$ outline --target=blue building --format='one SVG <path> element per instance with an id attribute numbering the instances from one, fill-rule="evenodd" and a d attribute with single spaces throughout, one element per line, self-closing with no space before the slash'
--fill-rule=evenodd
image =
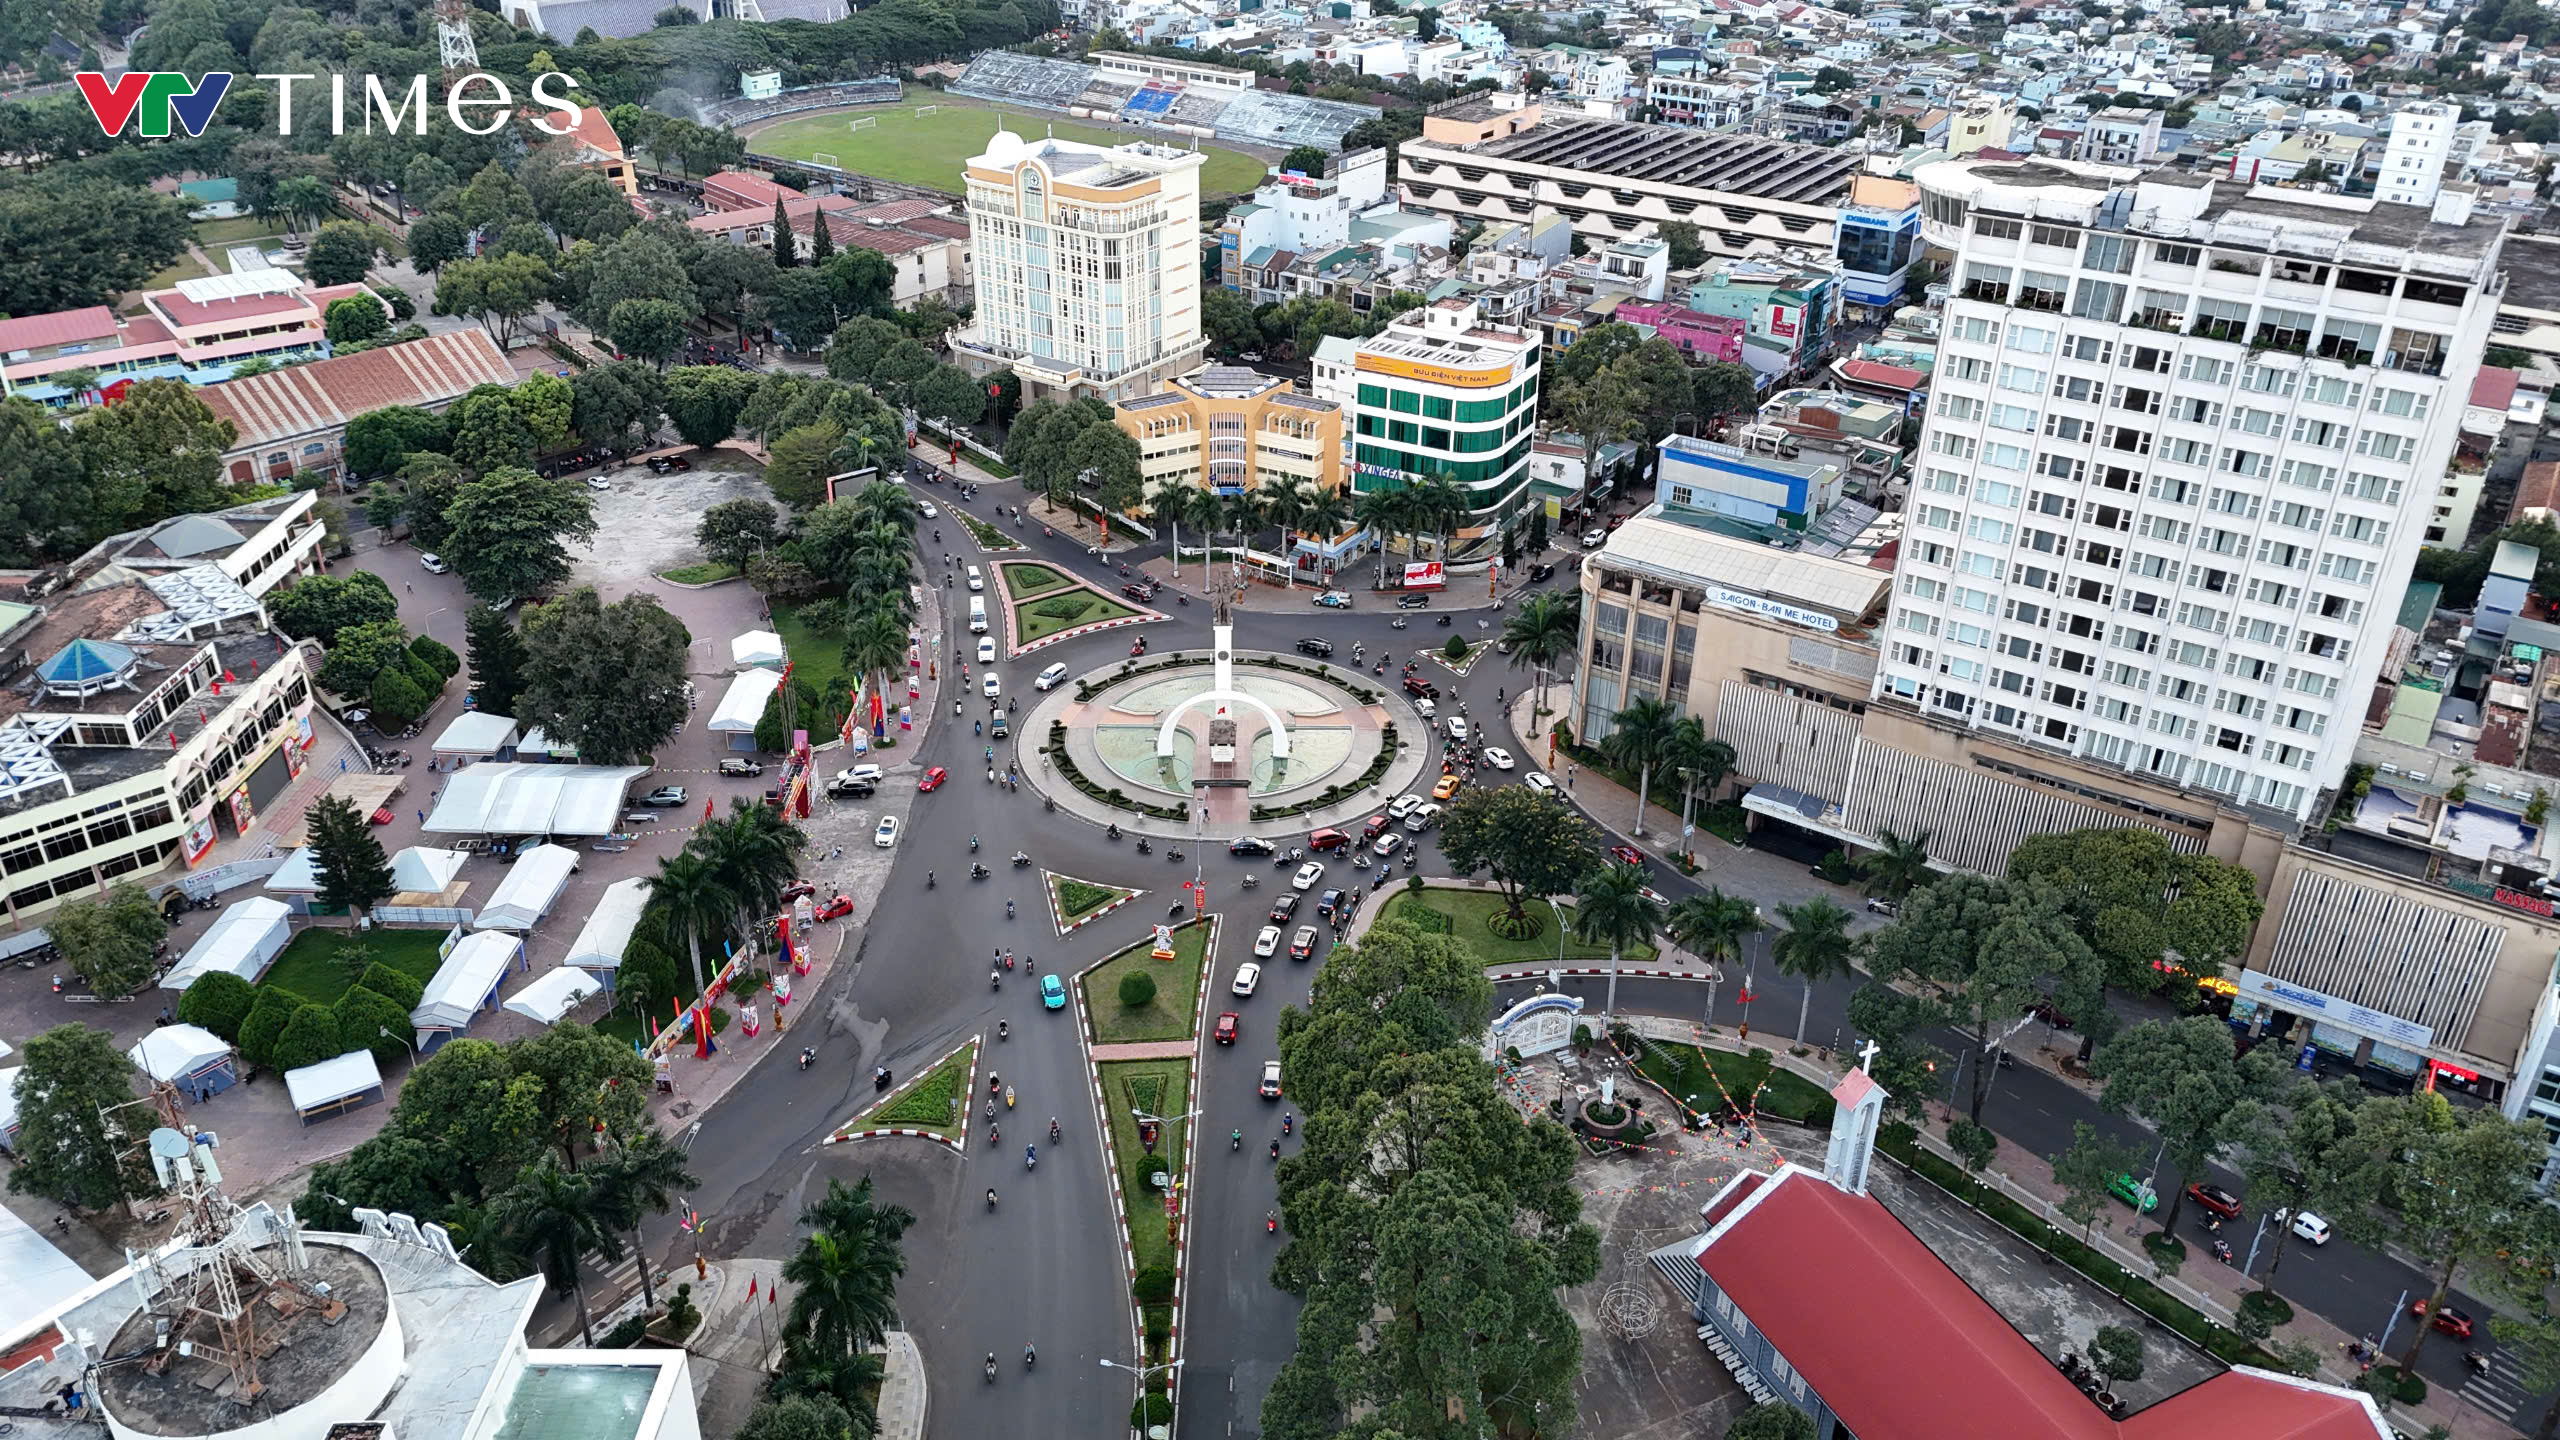
<path id="1" fill-rule="evenodd" d="M 1903 302 L 1908 270 L 1921 245 L 1918 187 L 1910 182 L 1877 177 L 1860 177 L 1852 186 L 1850 202 L 1839 215 L 1835 252 L 1843 263 L 1842 293 L 1845 304 L 1881 313 Z"/>
<path id="2" fill-rule="evenodd" d="M 1661 442 L 1656 499 L 1663 519 L 1741 533 L 1807 530 L 1813 520 L 1841 500 L 1843 468 L 1835 463 L 1807 463 L 1762 451 L 1675 434 Z"/>

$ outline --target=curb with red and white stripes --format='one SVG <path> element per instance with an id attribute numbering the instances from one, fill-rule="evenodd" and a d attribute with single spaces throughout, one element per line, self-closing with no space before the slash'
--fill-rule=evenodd
<path id="1" fill-rule="evenodd" d="M 1072 921 L 1063 919 L 1057 887 L 1059 882 L 1068 881 L 1111 889 L 1123 888 L 1051 871 L 1043 868 L 1043 891 L 1048 897 L 1053 925 L 1059 938 L 1064 938 L 1128 905 L 1148 892 L 1138 889 L 1129 889 L 1121 896 Z"/>
<path id="2" fill-rule="evenodd" d="M 838 1129 L 821 1142 L 821 1146 L 880 1138 L 920 1138 L 949 1147 L 957 1153 L 965 1154 L 967 1148 L 969 1099 L 974 1095 L 974 1082 L 979 1059 L 983 1056 L 983 1034 L 973 1034 L 923 1067 L 906 1084 L 898 1086 L 856 1115 L 869 1115 L 896 1104 L 960 1052 L 974 1048 L 960 1094 L 959 1135 L 957 1139 L 932 1131 L 905 1127 L 873 1128 L 860 1130 Z"/>
<path id="3" fill-rule="evenodd" d="M 1587 976 L 1606 977 L 1612 973 L 1607 966 L 1563 966 L 1513 970 L 1490 970 L 1485 973 L 1488 980 L 1497 983 L 1525 980 L 1543 980 L 1552 975 L 1579 977 Z M 1615 973 L 1621 978 L 1657 978 L 1706 982 L 1715 978 L 1706 972 L 1658 968 L 1621 967 Z"/>
<path id="4" fill-rule="evenodd" d="M 1169 618 L 1159 612 L 1147 611 L 1134 616 L 1118 617 L 1092 622 L 1053 634 L 1016 646 L 1012 653 L 1017 658 L 1063 642 L 1089 634 L 1135 625 L 1159 621 Z"/>

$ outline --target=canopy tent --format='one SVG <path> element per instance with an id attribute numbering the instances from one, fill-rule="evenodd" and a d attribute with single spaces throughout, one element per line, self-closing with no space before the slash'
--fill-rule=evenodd
<path id="1" fill-rule="evenodd" d="M 561 963 L 593 971 L 604 971 L 607 982 L 621 963 L 632 934 L 646 906 L 651 882 L 648 876 L 636 876 L 608 885 Z"/>
<path id="2" fill-rule="evenodd" d="M 740 732 L 751 736 L 770 698 L 783 682 L 780 671 L 755 668 L 741 671 L 732 681 L 709 722 L 709 728 L 716 732 Z"/>
<path id="3" fill-rule="evenodd" d="M 383 1081 L 371 1051 L 359 1049 L 313 1065 L 286 1071 L 284 1077 L 290 1098 L 304 1126 L 382 1098 Z"/>
<path id="4" fill-rule="evenodd" d="M 578 853 L 564 846 L 545 844 L 524 850 L 480 911 L 476 923 L 478 927 L 527 931 L 545 917 L 578 867 Z"/>
<path id="5" fill-rule="evenodd" d="M 15 1155 L 18 1124 L 18 1103 L 15 1091 L 17 1082 L 23 1073 L 23 1067 L 0 1067 L 0 1147 Z"/>
<path id="6" fill-rule="evenodd" d="M 628 786 L 649 772 L 644 766 L 613 767 L 509 762 L 476 765 L 453 774 L 446 782 L 441 799 L 422 828 L 430 834 L 591 836 L 612 833 L 618 824 Z"/>
<path id="7" fill-rule="evenodd" d="M 127 1052 L 135 1065 L 156 1080 L 166 1082 L 198 1102 L 231 1087 L 236 1079 L 231 1046 L 216 1035 L 197 1026 L 183 1024 L 154 1028 Z"/>
<path id="8" fill-rule="evenodd" d="M 555 741 L 541 728 L 537 727 L 524 731 L 515 749 L 519 758 L 541 757 L 549 760 L 575 762 L 578 754 L 576 747 L 565 742 Z"/>
<path id="9" fill-rule="evenodd" d="M 294 851 L 285 862 L 265 883 L 264 889 L 282 894 L 315 895 L 323 888 L 315 848 L 305 846 Z"/>
<path id="10" fill-rule="evenodd" d="M 0 1273 L 10 1277 L 11 1323 L 52 1314 L 97 1283 L 86 1271 L 13 1211 L 0 1206 Z"/>
<path id="11" fill-rule="evenodd" d="M 447 725 L 431 744 L 430 749 L 436 757 L 485 758 L 495 756 L 514 747 L 518 739 L 518 723 L 511 717 L 467 710 Z"/>
<path id="12" fill-rule="evenodd" d="M 767 631 L 748 631 L 732 640 L 733 663 L 740 667 L 779 667 L 786 663 L 787 657 L 782 640 L 776 633 Z"/>
<path id="13" fill-rule="evenodd" d="M 519 990 L 502 1004 L 505 1010 L 526 1016 L 547 1026 L 555 1023 L 582 1002 L 600 991 L 601 983 L 585 970 L 564 965 L 551 971 Z"/>
<path id="14" fill-rule="evenodd" d="M 222 912 L 177 966 L 161 982 L 161 988 L 183 991 L 202 975 L 220 969 L 254 983 L 290 940 L 289 907 L 280 901 L 260 896 L 233 903 Z"/>
<path id="15" fill-rule="evenodd" d="M 450 886 L 468 857 L 467 852 L 414 846 L 400 850 L 390 858 L 395 891 L 406 893 L 438 893 Z"/>
<path id="16" fill-rule="evenodd" d="M 520 957 L 523 946 L 520 938 L 500 931 L 484 930 L 470 934 L 454 946 L 424 990 L 422 1001 L 412 1013 L 420 1055 L 431 1053 L 466 1027 L 479 1010 L 492 1004 L 508 965 Z"/>

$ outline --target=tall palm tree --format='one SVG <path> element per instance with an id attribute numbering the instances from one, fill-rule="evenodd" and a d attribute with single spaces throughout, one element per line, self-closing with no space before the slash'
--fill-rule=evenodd
<path id="1" fill-rule="evenodd" d="M 1342 492 L 1311 487 L 1297 522 L 1301 533 L 1314 535 L 1318 539 L 1319 549 L 1339 535 L 1350 518 L 1351 509 Z M 1293 554 L 1290 561 L 1294 575 L 1295 559 Z"/>
<path id="2" fill-rule="evenodd" d="M 1612 732 L 1600 742 L 1599 748 L 1608 759 L 1635 772 L 1640 783 L 1632 833 L 1641 838 L 1650 780 L 1672 744 L 1679 717 L 1677 712 L 1666 700 L 1643 696 L 1611 716 Z"/>
<path id="3" fill-rule="evenodd" d="M 524 1168 L 513 1186 L 492 1199 L 486 1223 L 500 1248 L 536 1267 L 555 1290 L 564 1285 L 572 1290 L 587 1347 L 594 1345 L 591 1317 L 584 1296 L 581 1266 L 584 1255 L 591 1250 L 612 1261 L 621 1258 L 621 1242 L 597 1204 L 589 1177 L 565 1168 L 558 1157 L 546 1152 L 540 1160 Z"/>
<path id="4" fill-rule="evenodd" d="M 886 695 L 893 673 L 904 663 L 908 647 L 908 628 L 902 617 L 888 610 L 871 610 L 849 625 L 842 652 L 842 660 L 846 666 L 870 680 L 875 694 Z"/>
<path id="5" fill-rule="evenodd" d="M 1383 589 L 1389 539 L 1402 527 L 1411 510 L 1409 499 L 1401 487 L 1360 492 L 1353 502 L 1353 518 L 1376 536 L 1375 548 L 1378 559 L 1377 588 Z"/>
<path id="6" fill-rule="evenodd" d="M 709 986 L 702 956 L 703 939 L 723 937 L 734 904 L 715 870 L 701 854 L 689 849 L 661 860 L 649 891 L 652 903 L 663 906 L 671 929 L 682 938 L 688 952 L 696 995 Z"/>
<path id="7" fill-rule="evenodd" d="M 1818 897 L 1800 904 L 1775 906 L 1775 913 L 1782 927 L 1770 942 L 1769 957 L 1777 971 L 1801 980 L 1802 988 L 1796 1043 L 1806 1043 L 1805 1030 L 1809 1020 L 1810 993 L 1813 983 L 1852 974 L 1852 959 L 1860 944 L 1849 932 L 1851 913 L 1828 897 Z"/>
<path id="8" fill-rule="evenodd" d="M 1280 527 L 1281 537 L 1280 552 L 1289 569 L 1287 587 L 1294 590 L 1294 532 L 1312 498 L 1312 488 L 1302 481 L 1262 487 L 1255 492 L 1266 518 Z"/>
<path id="9" fill-rule="evenodd" d="M 1610 947 L 1610 979 L 1603 1016 L 1614 1018 L 1615 993 L 1624 950 L 1631 945 L 1648 944 L 1661 930 L 1665 916 L 1662 905 L 1646 892 L 1647 873 L 1639 867 L 1615 861 L 1588 871 L 1577 889 L 1574 929 L 1578 937 L 1590 943 L 1607 943 Z"/>
<path id="10" fill-rule="evenodd" d="M 734 908 L 733 933 L 746 937 L 755 934 L 758 920 L 780 910 L 783 892 L 797 879 L 797 852 L 806 845 L 806 834 L 783 819 L 775 807 L 741 797 L 733 800 L 729 814 L 699 828 L 689 848 L 698 847 L 718 878 Z"/>
<path id="11" fill-rule="evenodd" d="M 1162 483 L 1149 499 L 1153 520 L 1169 528 L 1177 575 L 1179 570 L 1180 530 L 1184 525 L 1191 525 L 1197 530 L 1202 528 L 1214 506 L 1214 498 L 1187 479 L 1179 478 Z M 1207 551 L 1204 544 L 1203 561 L 1203 586 L 1207 585 Z"/>
<path id="12" fill-rule="evenodd" d="M 1234 537 L 1231 558 L 1232 575 L 1239 591 L 1243 582 L 1245 551 L 1253 536 L 1270 521 L 1263 499 L 1254 491 L 1246 490 L 1221 499 L 1221 528 Z"/>
<path id="13" fill-rule="evenodd" d="M 1707 736 L 1701 719 L 1693 715 L 1680 718 L 1664 758 L 1665 766 L 1682 779 L 1682 815 L 1684 842 L 1692 830 L 1693 801 L 1702 785 L 1711 796 L 1737 759 L 1731 744 Z"/>
<path id="14" fill-rule="evenodd" d="M 819 1355 L 851 1357 L 881 1340 L 897 1318 L 894 1298 L 896 1283 L 905 1268 L 901 1239 L 915 1217 L 901 1206 L 873 1204 L 868 1176 L 853 1188 L 832 1181 L 826 1198 L 803 1213 L 802 1220 L 823 1226 L 805 1238 L 781 1273 L 796 1289 L 785 1320 L 785 1335 L 801 1337 Z"/>
<path id="15" fill-rule="evenodd" d="M 1879 826 L 1877 832 L 1878 848 L 1860 857 L 1856 863 L 1866 878 L 1865 893 L 1901 901 L 1914 889 L 1928 881 L 1933 874 L 1928 859 L 1928 848 L 1933 832 L 1925 829 L 1905 838 L 1888 827 Z"/>
<path id="16" fill-rule="evenodd" d="M 655 1308 L 654 1291 L 639 1226 L 648 1216 L 667 1212 L 679 1194 L 699 1186 L 702 1182 L 690 1171 L 686 1154 L 667 1142 L 663 1134 L 652 1126 L 628 1141 L 619 1142 L 613 1154 L 584 1172 L 595 1195 L 596 1204 L 608 1223 L 629 1233 L 632 1249 L 640 1258 L 639 1268 L 645 1306 Z"/>
<path id="17" fill-rule="evenodd" d="M 883 521 L 897 525 L 911 535 L 920 516 L 917 500 L 905 486 L 875 479 L 850 497 L 851 503 Z"/>
<path id="18" fill-rule="evenodd" d="M 1458 526 L 1473 510 L 1473 494 L 1447 473 L 1435 472 L 1422 478 L 1414 487 L 1418 525 L 1427 524 L 1434 538 L 1434 558 L 1445 559 L 1448 552 L 1449 538 Z"/>
<path id="19" fill-rule="evenodd" d="M 1744 944 L 1764 927 L 1758 908 L 1746 900 L 1730 896 L 1711 885 L 1705 895 L 1681 901 L 1671 912 L 1668 931 L 1682 946 L 1718 968 L 1709 985 L 1707 1020 L 1712 1023 L 1714 1002 L 1724 966 L 1741 963 Z"/>
<path id="20" fill-rule="evenodd" d="M 1536 592 L 1505 618 L 1502 639 L 1510 647 L 1509 662 L 1515 668 L 1526 665 L 1535 666 L 1540 683 L 1528 734 L 1536 736 L 1538 714 L 1544 711 L 1549 674 L 1554 662 L 1576 650 L 1579 640 L 1580 590 Z"/>

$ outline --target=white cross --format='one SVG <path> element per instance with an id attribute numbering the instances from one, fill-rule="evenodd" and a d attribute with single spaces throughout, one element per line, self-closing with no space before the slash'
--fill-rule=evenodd
<path id="1" fill-rule="evenodd" d="M 1871 1074 L 1871 1060 L 1880 1052 L 1880 1047 L 1871 1037 L 1862 1050 L 1858 1052 L 1861 1063 L 1859 1067 L 1861 1072 Z"/>

